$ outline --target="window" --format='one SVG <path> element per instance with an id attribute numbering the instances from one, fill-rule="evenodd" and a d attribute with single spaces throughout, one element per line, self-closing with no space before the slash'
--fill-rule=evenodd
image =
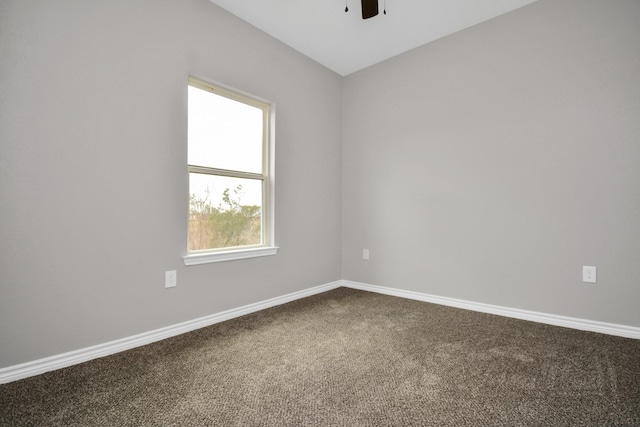
<path id="1" fill-rule="evenodd" d="M 278 248 L 273 245 L 273 225 L 271 163 L 271 105 L 266 102 L 190 77 L 188 87 L 188 157 L 189 191 L 188 246 L 184 262 L 189 265 L 276 254 Z"/>

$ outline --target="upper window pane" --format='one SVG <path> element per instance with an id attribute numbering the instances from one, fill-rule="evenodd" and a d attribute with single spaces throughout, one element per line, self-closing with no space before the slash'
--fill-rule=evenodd
<path id="1" fill-rule="evenodd" d="M 256 173 L 263 173 L 263 151 L 263 110 L 190 85 L 188 89 L 188 163 L 192 165 L 220 169 Z"/>

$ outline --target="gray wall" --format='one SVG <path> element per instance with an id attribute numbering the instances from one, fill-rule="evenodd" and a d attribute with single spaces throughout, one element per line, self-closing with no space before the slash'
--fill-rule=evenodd
<path id="1" fill-rule="evenodd" d="M 344 79 L 343 182 L 343 279 L 503 306 L 640 327 L 640 321 L 640 99 L 640 3 L 636 0 L 541 0 L 526 7 L 422 47 L 352 75 Z M 582 265 L 598 266 L 598 284 L 581 283 Z M 371 249 L 371 261 L 361 260 L 362 248 Z"/>
<path id="2" fill-rule="evenodd" d="M 40 0 L 1 0 L 0 13 L 0 368 L 113 340 L 338 280 L 341 272 L 341 77 L 204 0 Z M 276 244 L 282 248 L 276 256 L 184 268 L 181 258 L 186 249 L 187 197 L 186 145 L 186 83 L 189 74 L 216 81 L 273 101 L 276 105 Z M 175 269 L 178 274 L 178 287 L 164 290 L 164 271 Z"/>

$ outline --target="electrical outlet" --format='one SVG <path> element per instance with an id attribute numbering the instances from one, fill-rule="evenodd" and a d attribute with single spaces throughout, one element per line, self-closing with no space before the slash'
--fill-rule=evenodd
<path id="1" fill-rule="evenodd" d="M 169 288 L 174 287 L 177 285 L 177 274 L 176 270 L 171 270 L 173 271 L 166 271 L 165 274 L 165 288 Z"/>
<path id="2" fill-rule="evenodd" d="M 594 266 L 583 266 L 583 282 L 588 283 L 596 283 L 596 267 Z"/>
<path id="3" fill-rule="evenodd" d="M 370 254 L 369 249 L 363 249 L 362 256 L 363 260 L 369 260 L 369 258 Z"/>

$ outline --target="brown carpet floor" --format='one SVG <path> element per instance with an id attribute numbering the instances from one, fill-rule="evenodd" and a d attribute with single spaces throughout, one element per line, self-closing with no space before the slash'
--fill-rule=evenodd
<path id="1" fill-rule="evenodd" d="M 344 288 L 324 293 L 132 350 L 1 386 L 0 391 L 0 426 L 414 426 L 640 426 L 640 341 L 533 323 Z"/>

